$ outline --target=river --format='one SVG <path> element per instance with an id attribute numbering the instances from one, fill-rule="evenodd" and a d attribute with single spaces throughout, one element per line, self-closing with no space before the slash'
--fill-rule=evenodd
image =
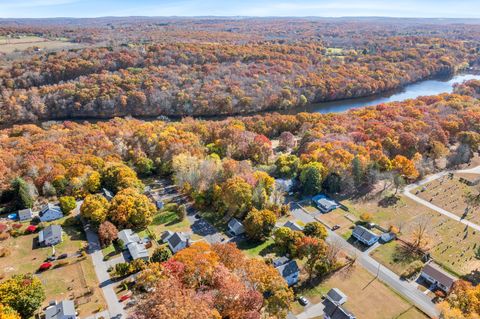
<path id="1" fill-rule="evenodd" d="M 472 79 L 480 79 L 480 74 L 459 74 L 452 77 L 439 77 L 434 79 L 426 80 L 407 85 L 399 90 L 392 91 L 381 94 L 363 98 L 359 98 L 340 100 L 331 102 L 327 102 L 312 104 L 286 111 L 281 113 L 294 114 L 300 112 L 335 113 L 342 112 L 350 109 L 374 105 L 384 103 L 401 101 L 409 99 L 413 99 L 422 96 L 435 95 L 443 93 L 451 93 L 453 89 L 453 84 Z"/>

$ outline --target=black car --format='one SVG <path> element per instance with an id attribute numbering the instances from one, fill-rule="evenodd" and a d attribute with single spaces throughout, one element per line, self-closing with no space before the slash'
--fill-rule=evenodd
<path id="1" fill-rule="evenodd" d="M 334 231 L 340 228 L 340 226 L 339 225 L 335 225 L 330 229 L 333 231 Z"/>
<path id="2" fill-rule="evenodd" d="M 63 259 L 64 259 L 68 257 L 68 254 L 64 253 L 64 254 L 59 255 L 57 259 L 60 259 L 58 260 Z"/>

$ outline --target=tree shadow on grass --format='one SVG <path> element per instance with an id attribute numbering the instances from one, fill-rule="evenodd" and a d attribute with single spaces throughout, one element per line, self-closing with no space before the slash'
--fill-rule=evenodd
<path id="1" fill-rule="evenodd" d="M 394 195 L 390 195 L 392 196 L 387 196 L 381 199 L 378 203 L 380 207 L 387 208 L 395 205 L 399 202 L 400 198 L 401 197 Z"/>

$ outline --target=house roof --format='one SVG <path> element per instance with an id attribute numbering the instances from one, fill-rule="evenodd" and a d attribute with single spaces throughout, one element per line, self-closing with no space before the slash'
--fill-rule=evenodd
<path id="1" fill-rule="evenodd" d="M 299 270 L 298 266 L 295 260 L 290 260 L 290 261 L 284 264 L 277 267 L 276 268 L 282 276 L 283 277 L 285 278 L 295 273 L 297 273 L 300 271 Z"/>
<path id="2" fill-rule="evenodd" d="M 133 243 L 129 243 L 127 247 L 131 256 L 134 260 L 142 258 L 147 258 L 149 257 L 148 252 L 144 244 L 140 244 L 140 243 L 135 242 Z"/>
<path id="3" fill-rule="evenodd" d="M 124 245 L 128 245 L 130 243 L 139 242 L 140 240 L 139 236 L 130 229 L 125 229 L 119 232 L 118 233 L 118 238 L 122 241 Z"/>
<path id="4" fill-rule="evenodd" d="M 169 230 L 168 230 L 164 232 L 163 232 L 161 236 L 161 240 L 164 242 L 171 236 L 173 235 L 173 232 Z"/>
<path id="5" fill-rule="evenodd" d="M 285 264 L 290 260 L 288 257 L 284 256 L 277 258 L 274 260 L 273 261 L 273 265 L 275 268 Z"/>
<path id="6" fill-rule="evenodd" d="M 33 213 L 31 209 L 29 208 L 25 209 L 23 209 L 18 211 L 18 216 L 20 220 L 25 219 L 31 218 L 33 215 Z"/>
<path id="7" fill-rule="evenodd" d="M 48 307 L 45 311 L 45 319 L 53 319 L 62 318 L 65 316 L 72 316 L 76 317 L 76 312 L 74 304 L 74 302 L 70 300 L 64 300 L 62 301 L 54 304 Z"/>
<path id="8" fill-rule="evenodd" d="M 430 262 L 423 268 L 422 272 L 432 278 L 436 280 L 436 281 L 449 289 L 457 279 L 457 278 L 452 275 L 451 275 L 441 268 L 441 267 L 434 263 Z"/>
<path id="9" fill-rule="evenodd" d="M 303 227 L 299 225 L 296 222 L 288 221 L 284 224 L 284 227 L 287 227 L 291 229 L 291 230 L 298 231 L 303 231 L 304 227 Z"/>
<path id="10" fill-rule="evenodd" d="M 339 207 L 339 204 L 333 200 L 332 200 L 328 198 L 324 195 L 320 194 L 313 197 L 312 200 L 320 207 L 327 211 L 329 211 L 335 209 Z"/>
<path id="11" fill-rule="evenodd" d="M 244 227 L 242 223 L 235 218 L 233 218 L 229 221 L 228 226 L 229 228 L 236 233 L 239 233 L 244 232 Z"/>
<path id="12" fill-rule="evenodd" d="M 354 236 L 359 237 L 368 242 L 374 238 L 378 238 L 378 235 L 377 235 L 371 231 L 366 228 L 362 226 L 359 225 L 355 227 L 352 233 Z"/>
<path id="13" fill-rule="evenodd" d="M 328 316 L 332 319 L 356 319 L 356 317 L 351 313 L 343 307 L 331 299 L 327 296 L 322 303 L 324 306 L 324 314 Z"/>
<path id="14" fill-rule="evenodd" d="M 327 296 L 333 301 L 339 304 L 342 304 L 346 302 L 347 298 L 347 297 L 340 289 L 336 288 L 333 288 L 328 291 Z"/>
<path id="15" fill-rule="evenodd" d="M 40 240 L 41 242 L 53 237 L 61 237 L 62 227 L 59 225 L 50 225 L 41 231 L 40 236 Z"/>
<path id="16" fill-rule="evenodd" d="M 63 213 L 61 211 L 60 207 L 50 203 L 44 205 L 41 210 L 39 214 L 40 218 L 41 217 L 46 213 L 50 211 L 57 212 L 63 215 Z"/>
<path id="17" fill-rule="evenodd" d="M 177 247 L 180 243 L 185 242 L 187 242 L 188 238 L 187 236 L 181 233 L 176 232 L 171 235 L 171 236 L 167 238 L 167 240 L 170 244 L 173 247 Z"/>

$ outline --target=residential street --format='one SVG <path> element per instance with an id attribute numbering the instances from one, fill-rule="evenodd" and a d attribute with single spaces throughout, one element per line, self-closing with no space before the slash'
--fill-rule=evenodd
<path id="1" fill-rule="evenodd" d="M 375 276 L 378 274 L 378 279 L 386 284 L 391 288 L 431 317 L 437 317 L 439 312 L 435 305 L 430 299 L 430 298 L 414 287 L 413 285 L 406 281 L 401 280 L 398 275 L 397 275 L 385 267 L 382 266 L 369 255 L 370 249 L 363 252 L 359 249 L 348 243 L 343 237 L 328 229 L 328 236 L 327 241 L 331 243 L 335 243 L 339 245 L 351 255 L 356 256 L 358 265 L 359 264 Z M 305 212 L 300 208 L 292 209 L 292 216 L 306 223 L 316 220 L 314 216 Z"/>

